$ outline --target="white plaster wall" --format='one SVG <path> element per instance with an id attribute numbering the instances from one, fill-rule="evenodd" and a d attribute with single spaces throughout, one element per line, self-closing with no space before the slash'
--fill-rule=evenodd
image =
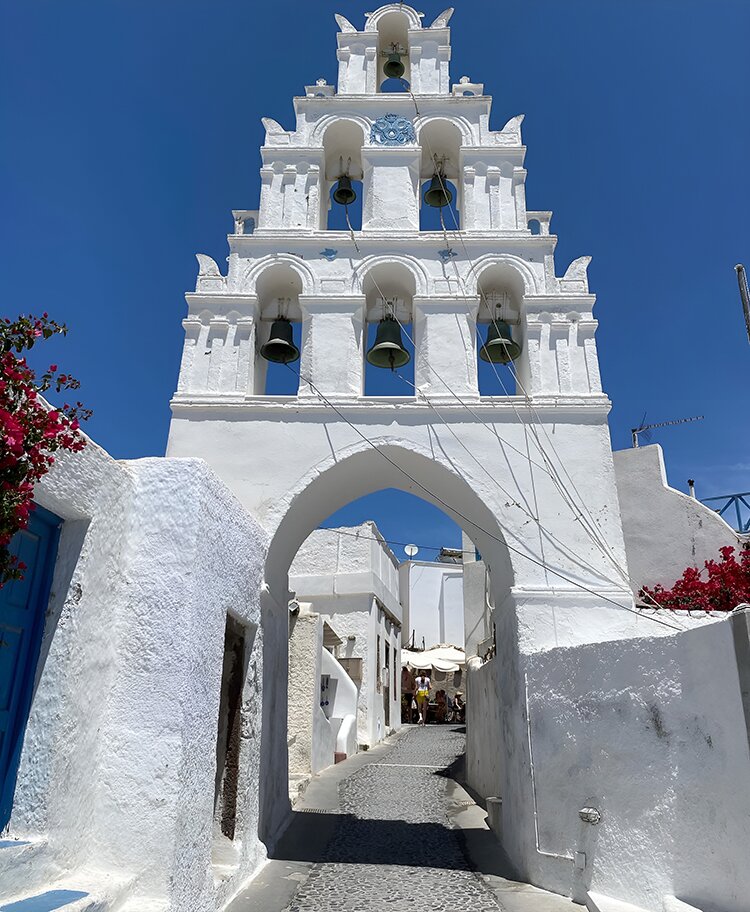
<path id="1" fill-rule="evenodd" d="M 266 851 L 259 837 L 260 817 L 265 816 L 265 836 L 285 818 L 286 786 L 268 769 L 269 759 L 285 755 L 285 744 L 274 744 L 274 731 L 261 725 L 264 689 L 281 690 L 286 676 L 286 624 L 263 623 L 259 594 L 267 537 L 201 461 L 150 459 L 118 464 L 92 443 L 83 452 L 60 459 L 36 492 L 40 503 L 65 518 L 39 678 L 24 745 L 10 831 L 11 836 L 47 842 L 32 864 L 3 880 L 7 896 L 40 888 L 58 877 L 94 867 L 134 881 L 135 895 L 181 910 L 212 910 L 262 863 Z M 246 628 L 246 672 L 242 706 L 241 777 L 237 811 L 236 864 L 215 887 L 211 864 L 219 695 L 227 611 Z"/>
<path id="2" fill-rule="evenodd" d="M 311 772 L 315 774 L 333 765 L 336 746 L 336 734 L 331 724 L 320 706 L 317 702 L 313 709 L 313 730 L 312 747 L 310 760 Z M 320 679 L 318 677 L 318 690 Z"/>
<path id="3" fill-rule="evenodd" d="M 617 488 L 628 562 L 634 592 L 645 585 L 652 587 L 659 583 L 669 588 L 688 567 L 702 567 L 705 560 L 719 560 L 719 549 L 726 546 L 740 547 L 737 534 L 719 515 L 702 503 L 668 485 L 662 449 L 659 444 L 613 452 Z"/>
<path id="4" fill-rule="evenodd" d="M 490 611 L 487 602 L 487 590 L 486 567 L 483 561 L 464 562 L 463 575 L 464 625 L 465 629 L 465 650 L 467 658 L 477 654 L 478 645 L 486 640 L 491 634 Z"/>
<path id="5" fill-rule="evenodd" d="M 329 726 L 334 733 L 333 750 L 345 752 L 348 756 L 356 752 L 355 728 L 352 732 L 352 736 L 348 737 L 345 733 L 339 738 L 345 721 L 356 718 L 358 696 L 356 686 L 343 667 L 329 651 L 324 650 L 322 654 L 321 672 L 330 676 L 331 681 L 335 681 L 335 690 L 333 696 L 333 705 L 326 714 L 330 722 Z M 334 761 L 332 756 L 329 763 Z"/>
<path id="6" fill-rule="evenodd" d="M 315 720 L 320 712 L 319 702 L 323 632 L 321 615 L 315 613 L 302 613 L 290 620 L 287 735 L 290 775 L 303 775 L 324 767 L 318 765 L 318 744 L 315 739 Z"/>
<path id="7" fill-rule="evenodd" d="M 387 487 L 415 489 L 394 463 L 425 485 L 418 493 L 444 509 L 455 506 L 454 518 L 470 527 L 490 570 L 496 605 L 503 601 L 512 584 L 518 607 L 525 650 L 597 639 L 644 635 L 653 626 L 616 605 L 632 606 L 631 598 L 611 564 L 577 523 L 548 476 L 525 458 L 524 430 L 512 408 L 493 407 L 489 426 L 465 420 L 465 410 L 444 409 L 446 427 L 412 406 L 407 413 L 394 404 L 366 405 L 367 418 L 355 406 L 348 409 L 355 427 L 333 419 L 327 408 L 308 406 L 303 417 L 295 404 L 243 406 L 241 422 L 231 410 L 212 411 L 210 423 L 202 409 L 176 407 L 170 433 L 169 452 L 199 454 L 224 478 L 244 505 L 270 529 L 281 528 L 276 540 L 282 548 L 267 571 L 282 572 L 311 530 L 332 511 L 364 494 Z M 553 422 L 541 406 L 536 409 L 577 487 L 619 562 L 625 564 L 608 431 L 604 413 L 581 424 L 581 414 L 557 408 Z M 540 521 L 545 528 L 544 551 L 547 570 L 539 566 L 540 532 L 528 513 L 532 471 Z M 497 469 L 490 477 L 466 457 L 465 447 L 485 464 L 494 463 Z M 359 428 L 390 457 L 386 461 L 357 435 Z M 608 597 L 614 604 L 575 588 L 574 581 Z M 509 558 L 502 542 L 503 536 L 514 549 Z"/>
<path id="8" fill-rule="evenodd" d="M 290 587 L 302 597 L 337 595 L 343 598 L 368 593 L 377 597 L 399 622 L 402 612 L 399 595 L 398 563 L 383 539 L 375 523 L 368 521 L 358 526 L 333 529 L 315 529 L 299 548 L 290 569 Z"/>
<path id="9" fill-rule="evenodd" d="M 527 869 L 534 882 L 544 883 L 554 877 L 581 899 L 586 888 L 660 912 L 663 895 L 671 894 L 707 912 L 744 912 L 750 892 L 750 875 L 746 850 L 750 826 L 750 753 L 738 673 L 733 621 L 727 620 L 670 637 L 586 645 L 528 656 L 525 666 L 541 852 L 571 856 L 576 851 L 586 852 L 586 870 L 574 874 L 572 862 L 555 862 L 556 875 L 549 873 L 550 860 L 539 852 Z M 602 823 L 595 827 L 580 822 L 577 811 L 583 806 L 596 806 L 602 811 Z M 744 652 L 747 661 L 747 625 Z"/>
<path id="10" fill-rule="evenodd" d="M 412 561 L 409 572 L 410 634 L 414 632 L 416 645 L 420 646 L 423 640 L 427 648 L 440 644 L 451 644 L 463 649 L 464 635 L 463 571 L 462 566 Z"/>
<path id="11" fill-rule="evenodd" d="M 465 694 L 466 706 L 466 774 L 469 785 L 483 797 L 502 797 L 505 772 L 504 766 L 505 750 L 502 728 L 501 702 L 498 698 L 500 687 L 498 677 L 500 660 L 496 657 L 483 664 L 475 656 L 467 661 Z"/>

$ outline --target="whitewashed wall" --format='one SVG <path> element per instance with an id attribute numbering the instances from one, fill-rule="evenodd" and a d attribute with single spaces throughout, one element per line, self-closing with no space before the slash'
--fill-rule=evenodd
<path id="1" fill-rule="evenodd" d="M 613 452 L 615 475 L 629 570 L 635 593 L 644 585 L 652 587 L 657 583 L 669 588 L 688 567 L 702 567 L 705 560 L 718 560 L 720 548 L 727 546 L 739 547 L 737 534 L 717 513 L 699 501 L 669 486 L 661 446 L 652 445 Z"/>
<path id="2" fill-rule="evenodd" d="M 502 728 L 502 706 L 498 698 L 500 687 L 498 678 L 500 661 L 496 657 L 483 664 L 477 656 L 467 660 L 465 696 L 466 700 L 466 774 L 469 785 L 484 798 L 502 797 L 505 772 L 505 745 Z"/>
<path id="3" fill-rule="evenodd" d="M 286 676 L 286 618 L 263 618 L 259 597 L 267 536 L 200 460 L 149 459 L 117 463 L 92 442 L 82 453 L 61 458 L 35 493 L 39 502 L 65 520 L 53 583 L 38 682 L 25 739 L 9 836 L 30 843 L 33 849 L 6 843 L 0 853 L 0 898 L 36 893 L 65 875 L 95 886 L 109 877 L 127 893 L 170 910 L 214 910 L 265 860 L 266 846 L 289 812 L 285 787 L 269 768 L 269 761 L 286 751 L 262 721 L 264 689 L 279 690 Z M 212 866 L 217 730 L 226 618 L 228 611 L 246 630 L 246 667 L 242 703 L 242 740 L 234 860 L 219 873 Z"/>
<path id="4" fill-rule="evenodd" d="M 416 646 L 421 647 L 423 639 L 426 648 L 441 644 L 451 644 L 463 649 L 464 643 L 464 615 L 463 566 L 417 561 L 409 561 L 408 566 L 409 593 L 408 636 L 410 643 L 413 635 Z"/>
<path id="5" fill-rule="evenodd" d="M 750 830 L 750 759 L 747 718 L 740 687 L 739 668 L 746 684 L 749 671 L 747 613 L 673 636 L 560 648 L 528 656 L 523 665 L 529 703 L 526 708 L 539 833 L 534 848 L 527 853 L 526 876 L 583 901 L 588 889 L 660 912 L 664 895 L 673 895 L 706 912 L 745 912 L 750 891 L 750 868 L 747 864 L 747 841 Z M 599 809 L 603 818 L 597 827 L 581 822 L 577 811 L 588 805 Z M 574 869 L 574 852 L 585 853 L 584 870 Z"/>

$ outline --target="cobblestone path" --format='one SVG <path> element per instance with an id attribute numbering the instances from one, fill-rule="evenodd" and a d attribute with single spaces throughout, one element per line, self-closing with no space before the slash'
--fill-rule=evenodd
<path id="1" fill-rule="evenodd" d="M 497 912 L 502 908 L 486 884 L 470 870 L 455 830 L 451 829 L 446 810 L 446 791 L 448 780 L 445 771 L 464 750 L 464 735 L 450 725 L 408 729 L 382 758 L 357 770 L 339 784 L 339 804 L 342 817 L 325 852 L 323 861 L 313 866 L 309 876 L 286 907 L 285 912 L 401 912 Z"/>

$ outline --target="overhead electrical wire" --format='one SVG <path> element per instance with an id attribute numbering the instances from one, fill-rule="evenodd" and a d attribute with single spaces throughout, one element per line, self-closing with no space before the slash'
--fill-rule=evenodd
<path id="1" fill-rule="evenodd" d="M 515 554 L 546 570 L 574 587 L 603 600 L 623 610 L 675 630 L 680 631 L 684 629 L 648 615 L 644 615 L 636 609 L 618 602 L 603 593 L 598 592 L 538 560 L 534 557 L 510 545 L 504 540 L 485 528 L 457 509 L 446 502 L 403 468 L 349 420 L 337 406 L 327 398 L 309 378 L 303 376 L 300 371 L 299 376 L 327 406 L 333 410 L 358 436 L 395 469 L 427 495 L 428 499 L 436 501 L 450 513 L 459 517 L 472 527 Z M 284 364 L 292 373 L 296 373 L 289 365 Z"/>
<path id="2" fill-rule="evenodd" d="M 553 462 L 546 453 L 533 424 L 528 429 L 532 433 L 536 446 L 547 466 L 546 470 L 564 500 L 575 514 L 584 530 L 603 554 L 613 565 L 615 569 L 624 581 L 632 585 L 629 576 L 617 559 L 590 512 L 554 445 L 530 397 L 518 375 L 514 365 L 510 364 L 509 368 L 513 377 L 524 396 L 526 404 L 545 435 L 549 444 L 570 484 L 581 503 L 579 507 L 561 479 Z M 449 200 L 448 205 L 455 227 L 455 232 L 460 242 L 472 274 L 476 275 L 476 269 L 459 228 L 457 215 Z M 437 159 L 429 141 L 429 137 L 425 136 L 425 141 L 431 156 L 436 165 L 436 172 L 442 188 L 447 195 L 448 191 L 442 174 L 437 166 Z M 481 301 L 485 306 L 492 321 L 496 317 L 477 281 L 477 290 Z M 463 279 L 454 260 L 453 266 L 459 286 L 463 288 L 463 298 L 469 300 Z M 440 219 L 447 250 L 452 249 L 442 211 L 440 206 Z M 504 393 L 510 398 L 509 393 L 493 362 L 489 362 Z M 416 99 L 407 82 L 403 81 L 414 105 L 416 116 L 421 116 Z M 511 398 L 511 405 L 524 428 L 524 434 L 527 435 L 527 424 L 518 413 Z M 406 329 L 402 325 L 402 329 L 410 340 L 414 344 Z M 657 607 L 661 607 L 656 600 L 650 597 Z"/>
<path id="3" fill-rule="evenodd" d="M 536 446 L 546 465 L 542 466 L 534 461 L 528 451 L 528 437 L 527 441 L 527 453 L 523 454 L 517 447 L 502 439 L 495 428 L 490 428 L 485 421 L 480 418 L 453 390 L 447 382 L 442 378 L 433 365 L 428 364 L 428 368 L 434 373 L 443 385 L 458 402 L 472 414 L 474 418 L 490 431 L 499 443 L 503 444 L 518 453 L 530 463 L 549 475 L 555 485 L 563 496 L 563 499 L 577 514 L 583 528 L 596 545 L 613 564 L 624 580 L 630 583 L 628 576 L 620 566 L 614 557 L 609 551 L 607 544 L 588 528 L 588 523 L 584 522 L 581 511 L 570 496 L 566 494 L 564 487 L 561 483 L 556 469 L 545 452 L 536 434 L 534 434 Z M 505 489 L 460 440 L 430 401 L 428 396 L 414 385 L 399 375 L 400 379 L 408 383 L 414 388 L 417 395 L 421 395 L 460 444 L 503 492 L 511 501 L 515 505 L 522 509 L 538 526 L 541 534 L 543 532 L 548 535 L 560 545 L 562 544 L 551 531 L 547 530 L 536 516 L 525 508 Z M 503 540 L 497 539 L 500 543 L 505 545 L 508 549 L 525 557 L 529 560 L 562 579 L 588 592 L 604 599 L 621 608 L 632 612 L 639 616 L 648 617 L 640 612 L 614 601 L 608 597 L 593 591 L 549 567 L 546 560 L 538 561 L 521 551 L 514 549 Z M 355 427 L 317 388 L 309 379 L 302 377 L 300 372 L 300 378 L 304 380 L 327 405 L 331 408 L 364 440 L 414 483 L 427 493 L 431 493 L 419 482 L 410 476 L 403 469 L 381 452 L 379 448 Z M 458 227 L 458 220 L 450 203 L 449 208 L 456 226 L 456 230 L 464 250 L 471 272 L 475 272 L 475 267 L 472 261 Z M 346 218 L 351 238 L 356 251 L 361 254 L 349 217 L 347 208 Z M 514 404 L 511 397 L 509 396 L 510 403 L 523 427 L 525 435 L 527 434 L 527 422 L 523 421 Z M 414 342 L 405 326 L 398 319 L 394 309 L 394 318 L 414 347 Z M 385 304 L 387 300 L 374 275 L 369 276 Z M 447 249 L 451 247 L 447 235 L 447 231 L 444 221 L 441 207 L 440 217 Z M 507 390 L 494 365 L 490 362 L 500 384 L 506 395 L 509 395 Z M 490 307 L 482 291 L 478 288 L 480 295 L 490 313 L 491 319 L 493 316 Z M 463 280 L 457 268 L 457 264 L 453 263 L 459 285 L 463 286 Z M 436 497 L 439 502 L 448 509 L 460 516 L 463 516 L 459 511 L 455 510 Z M 414 103 L 417 116 L 421 116 L 413 93 L 408 89 Z M 551 441 L 549 441 L 564 471 L 568 474 Z M 661 622 L 657 619 L 650 618 L 673 629 L 685 629 Z M 523 390 L 527 405 L 531 405 L 529 395 Z M 469 300 L 464 286 L 463 299 Z M 496 537 L 486 530 L 481 530 L 492 538 Z M 543 541 L 539 540 L 542 551 L 542 558 L 544 558 L 543 551 Z M 475 525 L 468 517 L 463 517 L 468 522 Z M 523 388 L 523 386 L 516 376 L 517 383 Z M 589 564 L 588 569 L 595 573 L 593 569 Z M 536 415 L 537 420 L 541 424 L 540 418 Z M 440 176 L 441 185 L 445 188 Z M 426 137 L 428 147 L 430 141 Z M 585 502 L 581 499 L 585 509 Z M 531 474 L 533 481 L 533 470 Z M 592 516 L 591 521 L 595 523 Z"/>

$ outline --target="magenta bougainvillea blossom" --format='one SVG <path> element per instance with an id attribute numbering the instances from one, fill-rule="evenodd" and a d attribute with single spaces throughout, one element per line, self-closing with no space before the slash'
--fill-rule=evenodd
<path id="1" fill-rule="evenodd" d="M 0 587 L 12 579 L 20 579 L 27 568 L 11 554 L 8 547 L 14 535 L 27 526 L 31 512 L 34 508 L 33 497 L 34 484 L 46 474 L 54 462 L 53 453 L 59 450 L 80 451 L 87 441 L 80 430 L 80 422 L 89 418 L 92 413 L 80 403 L 54 408 L 42 396 L 52 388 L 58 393 L 79 388 L 79 382 L 69 374 L 60 372 L 55 363 L 40 377 L 28 366 L 24 353 L 40 340 L 46 340 L 54 335 L 67 333 L 67 326 L 54 322 L 45 312 L 41 317 L 21 316 L 12 322 L 9 318 L 0 321 Z"/>
<path id="2" fill-rule="evenodd" d="M 735 547 L 728 546 L 720 549 L 721 561 L 706 561 L 703 570 L 693 567 L 687 568 L 680 579 L 675 582 L 671 589 L 666 589 L 660 585 L 650 588 L 644 587 L 640 592 L 641 597 L 649 597 L 657 602 L 664 609 L 679 610 L 730 611 L 742 603 L 750 603 L 750 548 L 745 546 L 737 558 Z"/>

